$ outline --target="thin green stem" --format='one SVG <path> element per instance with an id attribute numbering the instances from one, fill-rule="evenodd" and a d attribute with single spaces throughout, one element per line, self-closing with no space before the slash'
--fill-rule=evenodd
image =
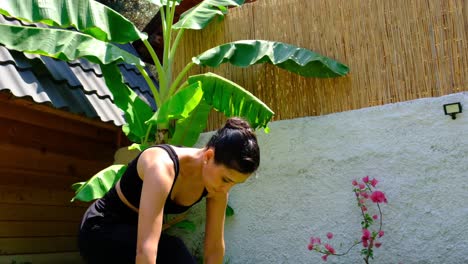
<path id="1" fill-rule="evenodd" d="M 144 40 L 143 42 L 145 46 L 149 52 L 155 64 L 159 82 L 160 88 L 164 85 L 166 85 L 167 81 L 166 76 L 158 57 L 157 56 L 154 50 L 148 40 Z M 154 92 L 152 89 L 154 99 L 155 99 L 158 108 L 160 105 L 161 101 L 159 92 L 154 87 Z M 153 82 L 148 80 L 145 79 L 150 87 L 151 89 L 151 83 L 154 86 Z"/>
<path id="2" fill-rule="evenodd" d="M 169 41 L 168 39 L 167 53 L 165 48 L 166 55 L 166 60 L 167 58 L 166 64 L 167 62 L 166 68 L 166 72 L 168 76 L 168 82 L 169 82 L 167 86 L 169 88 L 171 85 L 172 79 L 173 59 L 169 56 L 174 48 L 173 46 L 173 42 L 171 45 L 172 39 L 172 32 L 173 28 L 172 28 L 174 20 L 176 8 L 176 3 L 175 0 L 172 6 L 171 4 L 170 12 L 170 18 L 168 23 L 169 27 Z M 167 91 L 169 96 L 171 96 L 170 95 L 169 91 Z"/>
<path id="3" fill-rule="evenodd" d="M 367 224 L 367 222 L 364 211 L 361 204 L 360 205 L 359 197 L 357 191 L 355 191 L 356 195 L 356 198 L 358 202 L 359 207 L 361 211 L 365 224 Z"/>
<path id="4" fill-rule="evenodd" d="M 177 77 L 171 85 L 170 89 L 169 90 L 169 95 L 171 95 L 177 91 L 176 89 L 178 85 L 182 79 L 187 73 L 194 64 L 193 62 L 189 62 L 184 68 L 178 75 Z"/>
<path id="5" fill-rule="evenodd" d="M 164 6 L 159 9 L 161 16 L 161 20 L 163 33 L 163 35 L 165 31 L 166 33 L 166 26 L 167 28 L 166 19 L 165 13 Z"/>
<path id="6" fill-rule="evenodd" d="M 383 230 L 382 229 L 382 222 L 383 222 L 382 218 L 382 214 L 381 209 L 379 205 L 379 203 L 377 203 L 378 211 L 379 209 L 380 218 L 380 222 L 379 231 Z"/>
<path id="7" fill-rule="evenodd" d="M 164 48 L 163 49 L 163 67 L 165 74 L 166 82 L 164 86 L 160 86 L 161 96 L 164 102 L 169 95 L 169 89 L 171 85 L 172 79 L 172 60 L 170 60 L 169 55 L 171 50 L 172 30 L 172 26 L 176 7 L 175 2 L 171 4 L 170 0 L 167 6 L 166 4 L 165 17 L 165 21 L 166 27 L 164 28 L 163 35 Z"/>
<path id="8" fill-rule="evenodd" d="M 154 124 L 150 124 L 147 129 L 146 134 L 144 140 L 144 142 L 142 143 L 146 144 L 148 143 L 148 139 L 151 129 L 153 125 Z"/>
<path id="9" fill-rule="evenodd" d="M 330 253 L 329 251 L 325 250 L 316 249 L 316 251 L 323 254 L 327 254 L 336 256 L 343 256 L 349 253 L 351 249 L 362 242 L 363 241 L 358 241 L 360 242 L 355 242 L 347 251 L 343 253 L 339 253 L 331 254 Z"/>
<path id="10" fill-rule="evenodd" d="M 161 105 L 161 100 L 158 92 L 153 82 L 146 71 L 145 70 L 142 66 L 137 65 L 137 67 L 140 72 L 149 86 L 153 94 L 157 107 L 160 107 Z"/>
<path id="11" fill-rule="evenodd" d="M 170 1 L 169 1 L 167 6 L 166 4 L 166 11 L 165 22 L 166 26 L 163 31 L 164 46 L 163 55 L 163 61 L 164 69 L 167 70 L 168 65 L 168 61 L 167 61 L 170 48 L 171 35 L 172 31 L 172 27 L 173 15 L 171 18 L 172 12 L 173 14 L 172 9 Z M 173 4 L 174 8 L 175 10 L 175 4 Z"/>
<path id="12" fill-rule="evenodd" d="M 184 31 L 184 29 L 183 28 L 178 30 L 176 37 L 173 44 L 169 55 L 169 59 L 172 61 L 175 56 L 176 51 L 180 41 L 183 35 Z"/>
<path id="13" fill-rule="evenodd" d="M 173 43 L 170 51 L 168 60 L 169 62 L 169 69 L 168 69 L 171 73 L 172 75 L 172 66 L 178 46 L 183 35 L 184 31 L 184 29 L 179 29 L 177 33 L 176 37 Z M 170 95 L 174 92 L 174 88 L 173 87 L 177 85 L 176 83 L 176 85 L 172 85 L 170 86 L 169 95 Z M 179 73 L 179 75 L 178 78 L 180 75 Z"/>

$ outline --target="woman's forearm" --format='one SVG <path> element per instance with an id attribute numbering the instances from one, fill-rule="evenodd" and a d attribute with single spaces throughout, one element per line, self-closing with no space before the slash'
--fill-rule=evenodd
<path id="1" fill-rule="evenodd" d="M 135 261 L 136 264 L 152 264 L 156 263 L 156 258 L 157 254 L 156 250 L 151 251 L 147 250 L 148 251 L 137 251 L 137 253 Z"/>
<path id="2" fill-rule="evenodd" d="M 207 264 L 221 264 L 223 263 L 224 255 L 225 252 L 224 247 L 218 247 L 217 249 L 205 250 L 204 259 L 204 263 Z"/>
<path id="3" fill-rule="evenodd" d="M 224 255 L 223 253 L 216 253 L 218 254 L 205 255 L 204 262 L 206 264 L 221 264 L 223 263 Z"/>

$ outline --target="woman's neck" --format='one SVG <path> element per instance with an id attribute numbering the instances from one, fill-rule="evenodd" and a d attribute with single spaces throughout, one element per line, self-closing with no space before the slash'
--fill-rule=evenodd
<path id="1" fill-rule="evenodd" d="M 191 182 L 194 186 L 203 185 L 202 173 L 203 163 L 203 158 L 204 148 L 178 148 L 179 166 L 179 177 L 181 176 L 186 179 L 190 179 L 189 182 Z"/>

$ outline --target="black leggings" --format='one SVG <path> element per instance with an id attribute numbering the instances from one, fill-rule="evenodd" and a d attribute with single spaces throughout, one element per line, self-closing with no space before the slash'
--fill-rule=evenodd
<path id="1" fill-rule="evenodd" d="M 116 221 L 115 217 L 103 217 L 97 210 L 94 203 L 85 214 L 79 234 L 79 245 L 80 253 L 87 264 L 102 264 L 106 263 L 126 264 L 135 263 L 137 239 L 137 227 L 136 223 L 123 223 L 120 221 Z M 157 254 L 157 264 L 163 264 L 167 263 L 174 264 L 190 264 L 197 263 L 181 239 L 162 233 L 160 239 Z"/>

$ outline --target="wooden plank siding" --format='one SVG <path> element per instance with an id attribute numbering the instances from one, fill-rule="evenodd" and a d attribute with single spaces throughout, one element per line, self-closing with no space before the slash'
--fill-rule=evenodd
<path id="1" fill-rule="evenodd" d="M 24 262 L 43 263 L 75 263 L 80 262 L 77 250 L 77 234 L 81 217 L 89 204 L 78 202 L 70 203 L 74 193 L 71 189 L 71 184 L 85 180 L 112 163 L 115 150 L 120 146 L 121 131 L 118 127 L 89 119 L 47 106 L 35 104 L 26 100 L 16 99 L 2 94 L 0 98 L 0 263 Z"/>

